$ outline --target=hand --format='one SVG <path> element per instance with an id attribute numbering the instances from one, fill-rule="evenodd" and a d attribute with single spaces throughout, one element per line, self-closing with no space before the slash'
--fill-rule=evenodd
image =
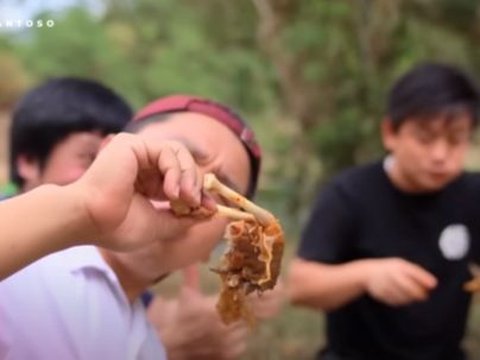
<path id="1" fill-rule="evenodd" d="M 250 294 L 247 298 L 251 306 L 253 312 L 256 318 L 261 320 L 265 320 L 270 319 L 274 317 L 280 312 L 285 300 L 285 291 L 283 283 L 279 277 L 277 284 L 272 290 L 268 290 L 260 294 L 254 293 Z"/>
<path id="2" fill-rule="evenodd" d="M 222 323 L 215 306 L 217 299 L 213 296 L 205 296 L 200 291 L 198 281 L 198 275 L 194 275 L 195 269 L 190 268 L 185 282 L 182 287 L 179 295 L 176 299 L 169 301 L 156 297 L 148 309 L 148 315 L 149 319 L 159 333 L 162 342 L 166 348 L 169 360 L 228 360 L 235 359 L 242 355 L 246 350 L 248 331 L 246 324 L 241 321 L 227 326 Z"/>
<path id="3" fill-rule="evenodd" d="M 414 302 L 426 300 L 431 292 L 437 285 L 437 279 L 429 272 L 417 265 L 400 258 L 386 258 L 388 259 L 370 260 L 366 260 L 368 263 L 368 273 L 366 287 L 368 294 L 377 300 L 392 306 L 398 306 L 407 305 Z"/>
<path id="4" fill-rule="evenodd" d="M 157 141 L 130 134 L 118 134 L 104 147 L 86 173 L 76 182 L 70 185 L 80 193 L 86 211 L 95 230 L 95 244 L 117 250 L 129 250 L 155 241 L 168 239 L 176 236 L 199 221 L 194 219 L 174 216 L 168 209 L 157 210 L 149 199 L 160 200 L 180 200 L 193 207 L 201 205 L 210 208 L 214 208 L 213 200 L 202 192 L 203 180 L 192 156 L 183 144 L 173 141 Z"/>

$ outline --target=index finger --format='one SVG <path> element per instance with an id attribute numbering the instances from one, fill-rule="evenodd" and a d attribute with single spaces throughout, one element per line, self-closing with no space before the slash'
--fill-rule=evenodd
<path id="1" fill-rule="evenodd" d="M 200 204 L 200 189 L 196 184 L 198 183 L 197 176 L 197 166 L 192 156 L 189 152 L 186 147 L 179 143 L 173 142 L 166 142 L 160 152 L 158 159 L 158 167 L 160 171 L 164 176 L 164 181 L 163 188 L 166 196 L 171 200 L 175 200 L 180 198 L 185 201 L 188 205 L 197 206 Z"/>
<path id="2" fill-rule="evenodd" d="M 178 147 L 175 151 L 181 170 L 180 177 L 180 195 L 183 200 L 196 206 L 199 206 L 201 202 L 201 195 L 203 182 L 199 173 L 198 167 L 192 155 L 187 148 L 178 144 Z"/>
<path id="3" fill-rule="evenodd" d="M 423 268 L 415 264 L 410 264 L 407 268 L 407 274 L 420 285 L 430 290 L 436 287 L 438 282 L 434 275 Z"/>

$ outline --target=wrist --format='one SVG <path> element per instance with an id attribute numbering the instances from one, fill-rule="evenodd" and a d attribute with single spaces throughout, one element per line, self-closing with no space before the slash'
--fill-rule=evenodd
<path id="1" fill-rule="evenodd" d="M 369 285 L 371 276 L 374 266 L 374 261 L 376 260 L 370 259 L 363 259 L 352 262 L 353 267 L 352 270 L 357 276 L 358 285 L 363 292 L 368 292 Z"/>
<path id="2" fill-rule="evenodd" d="M 69 234 L 70 246 L 91 244 L 93 239 L 100 235 L 91 215 L 88 206 L 88 194 L 82 186 L 77 183 L 74 183 L 66 186 L 58 187 L 67 208 L 65 211 L 69 213 Z"/>

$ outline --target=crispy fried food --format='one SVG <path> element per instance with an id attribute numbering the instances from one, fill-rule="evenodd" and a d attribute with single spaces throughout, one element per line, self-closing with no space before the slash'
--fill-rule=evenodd
<path id="1" fill-rule="evenodd" d="M 237 221 L 229 224 L 227 228 L 226 237 L 229 243 L 229 249 L 225 254 L 219 268 L 213 270 L 221 276 L 223 286 L 217 308 L 223 321 L 227 324 L 243 318 L 253 324 L 253 317 L 245 301 L 245 296 L 253 292 L 261 293 L 274 287 L 279 276 L 284 245 L 283 233 L 277 220 L 265 226 L 256 221 Z"/>
<path id="2" fill-rule="evenodd" d="M 217 307 L 223 321 L 227 324 L 243 318 L 252 323 L 253 317 L 245 302 L 245 296 L 253 292 L 261 293 L 274 287 L 279 276 L 284 245 L 284 238 L 283 231 L 278 221 L 271 213 L 255 204 L 223 184 L 212 174 L 206 174 L 204 181 L 204 189 L 214 191 L 226 200 L 254 216 L 254 220 L 246 220 L 231 222 L 227 228 L 226 235 L 229 246 L 218 269 L 212 269 L 222 277 L 222 289 Z"/>
<path id="3" fill-rule="evenodd" d="M 231 208 L 217 204 L 216 209 L 217 214 L 236 221 L 231 222 L 226 229 L 226 236 L 229 247 L 218 267 L 212 270 L 220 275 L 222 282 L 222 288 L 217 306 L 220 315 L 224 323 L 228 324 L 241 319 L 253 324 L 254 320 L 252 312 L 247 305 L 246 296 L 253 292 L 261 293 L 274 287 L 277 281 L 280 271 L 284 245 L 284 234 L 279 222 L 270 212 L 260 207 L 220 182 L 213 174 L 206 174 L 204 178 L 204 189 L 217 194 L 238 208 Z M 203 217 L 213 215 L 208 209 L 196 208 L 191 208 L 181 202 L 171 201 L 171 208 L 174 213 L 180 216 L 188 216 Z"/>
<path id="4" fill-rule="evenodd" d="M 206 218 L 212 216 L 214 212 L 208 209 L 199 206 L 194 208 L 190 207 L 183 202 L 179 200 L 171 200 L 170 203 L 171 210 L 178 216 L 191 216 L 200 219 Z"/>

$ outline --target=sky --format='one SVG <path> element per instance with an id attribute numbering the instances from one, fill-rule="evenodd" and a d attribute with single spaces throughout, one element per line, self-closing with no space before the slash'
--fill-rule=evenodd
<path id="1" fill-rule="evenodd" d="M 100 1 L 90 0 L 0 0 L 0 21 L 13 20 L 13 21 L 20 20 L 24 21 L 33 18 L 38 12 L 46 10 L 56 12 L 60 12 L 74 5 L 83 4 L 95 12 L 102 12 L 102 5 Z"/>

